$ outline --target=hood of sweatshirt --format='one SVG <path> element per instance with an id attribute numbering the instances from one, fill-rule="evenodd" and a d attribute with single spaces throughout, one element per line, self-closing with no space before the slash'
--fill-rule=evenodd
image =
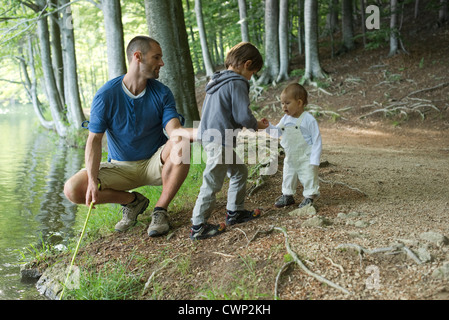
<path id="1" fill-rule="evenodd" d="M 249 83 L 247 79 L 231 70 L 226 70 L 224 71 L 219 71 L 214 73 L 211 79 L 208 84 L 207 84 L 205 89 L 207 94 L 212 94 L 216 91 L 221 87 L 230 81 L 235 80 L 241 80 L 245 82 L 249 89 Z"/>

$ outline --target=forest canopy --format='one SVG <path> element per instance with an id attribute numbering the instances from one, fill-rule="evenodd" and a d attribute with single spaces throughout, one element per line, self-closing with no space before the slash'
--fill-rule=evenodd
<path id="1" fill-rule="evenodd" d="M 360 0 L 239 0 L 219 1 L 197 0 L 138 1 L 102 0 L 0 0 L 0 40 L 1 44 L 0 81 L 2 88 L 0 95 L 0 110 L 6 111 L 15 103 L 30 104 L 43 126 L 56 131 L 62 138 L 81 128 L 81 124 L 86 118 L 94 94 L 107 80 L 126 72 L 125 46 L 132 37 L 139 34 L 151 35 L 163 44 L 165 65 L 160 80 L 173 89 L 179 110 L 185 115 L 189 123 L 199 118 L 195 96 L 195 82 L 202 77 L 208 77 L 222 67 L 227 50 L 240 41 L 250 41 L 258 47 L 264 56 L 265 66 L 252 83 L 263 87 L 287 80 L 293 74 L 302 74 L 302 83 L 326 77 L 326 72 L 320 65 L 320 52 L 324 47 L 333 56 L 344 54 L 358 46 L 368 50 L 381 47 L 385 48 L 385 57 L 407 52 L 406 40 L 401 35 L 405 9 L 414 12 L 413 20 L 423 15 L 430 16 L 436 25 L 446 22 L 448 18 L 448 0 L 380 0 L 376 1 Z M 290 61 L 297 56 L 303 61 L 304 70 L 292 70 Z"/>

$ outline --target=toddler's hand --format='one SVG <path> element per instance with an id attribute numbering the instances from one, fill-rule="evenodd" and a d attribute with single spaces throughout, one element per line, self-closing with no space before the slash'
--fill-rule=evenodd
<path id="1" fill-rule="evenodd" d="M 266 118 L 262 118 L 259 122 L 258 120 L 258 129 L 265 129 L 269 126 L 269 122 Z"/>

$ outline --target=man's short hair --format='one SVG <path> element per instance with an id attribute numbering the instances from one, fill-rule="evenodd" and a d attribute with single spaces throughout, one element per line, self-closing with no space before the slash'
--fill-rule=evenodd
<path id="1" fill-rule="evenodd" d="M 133 54 L 137 51 L 140 51 L 144 56 L 151 48 L 151 44 L 154 43 L 161 45 L 156 40 L 148 36 L 135 36 L 129 43 L 126 50 L 126 54 L 127 56 L 128 62 L 131 62 Z"/>

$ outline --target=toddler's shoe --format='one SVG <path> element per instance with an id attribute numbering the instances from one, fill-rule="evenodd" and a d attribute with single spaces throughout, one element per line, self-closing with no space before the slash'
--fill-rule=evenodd
<path id="1" fill-rule="evenodd" d="M 225 227 L 224 223 L 219 224 L 221 225 L 216 225 L 204 223 L 198 226 L 192 226 L 190 232 L 190 239 L 195 240 L 199 240 L 206 239 L 212 237 L 213 237 L 222 233 L 225 231 Z"/>
<path id="2" fill-rule="evenodd" d="M 245 210 L 233 211 L 227 210 L 226 217 L 226 224 L 228 225 L 232 225 L 241 223 L 249 221 L 257 218 L 260 217 L 261 213 L 259 209 L 256 209 L 252 211 Z"/>
<path id="3" fill-rule="evenodd" d="M 292 195 L 282 195 L 277 199 L 275 203 L 275 207 L 280 208 L 291 205 L 295 204 L 295 201 Z"/>
<path id="4" fill-rule="evenodd" d="M 304 207 L 308 205 L 313 205 L 313 199 L 311 198 L 304 198 L 304 200 L 299 204 L 298 208 L 300 208 Z"/>

